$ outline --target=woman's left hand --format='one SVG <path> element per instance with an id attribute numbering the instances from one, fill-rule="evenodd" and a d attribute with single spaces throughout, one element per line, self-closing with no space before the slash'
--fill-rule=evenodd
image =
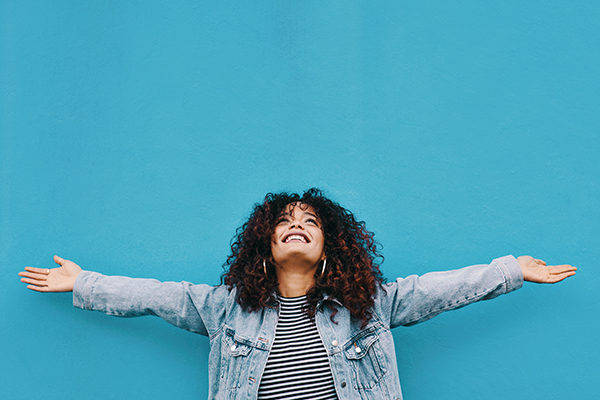
<path id="1" fill-rule="evenodd" d="M 521 256 L 517 258 L 522 270 L 524 279 L 526 281 L 541 283 L 556 283 L 570 276 L 575 275 L 577 268 L 570 265 L 548 265 L 543 260 L 535 259 L 530 256 Z"/>

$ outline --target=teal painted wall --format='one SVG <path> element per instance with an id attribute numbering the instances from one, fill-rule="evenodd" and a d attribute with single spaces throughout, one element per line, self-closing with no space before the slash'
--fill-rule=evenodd
<path id="1" fill-rule="evenodd" d="M 405 399 L 595 399 L 600 395 L 598 337 L 600 308 L 597 296 L 600 210 L 600 77 L 600 3 L 593 1 L 559 2 L 392 1 L 152 2 L 59 1 L 47 2 L 0 0 L 0 388 L 6 399 L 115 399 L 206 398 L 208 339 L 179 330 L 154 318 L 120 319 L 74 309 L 70 294 L 43 294 L 27 291 L 16 275 L 25 265 L 51 267 L 54 253 L 102 273 L 217 284 L 235 230 L 266 192 L 320 187 L 364 221 L 384 247 L 384 273 L 388 279 L 489 261 L 504 254 L 530 254 L 552 263 L 572 263 L 580 268 L 577 276 L 555 286 L 528 285 L 513 294 L 443 315 L 422 325 L 394 331 Z"/>

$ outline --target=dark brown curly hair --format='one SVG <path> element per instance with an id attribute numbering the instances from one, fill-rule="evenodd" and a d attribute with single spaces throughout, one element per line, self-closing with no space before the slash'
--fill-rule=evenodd
<path id="1" fill-rule="evenodd" d="M 296 193 L 270 193 L 265 196 L 264 202 L 255 204 L 253 212 L 246 223 L 238 229 L 231 245 L 231 254 L 224 265 L 225 272 L 220 281 L 231 289 L 237 288 L 237 301 L 242 307 L 250 312 L 272 306 L 275 302 L 278 283 L 271 252 L 272 235 L 279 218 L 289 204 L 311 206 L 316 212 L 321 220 L 324 237 L 324 252 L 328 258 L 325 273 L 321 275 L 319 267 L 315 276 L 316 284 L 308 291 L 306 311 L 310 318 L 314 318 L 317 305 L 327 293 L 329 299 L 335 299 L 348 309 L 352 317 L 358 319 L 364 326 L 372 317 L 371 311 L 377 287 L 381 287 L 384 282 L 379 266 L 384 257 L 379 254 L 373 233 L 367 230 L 363 221 L 357 221 L 352 213 L 324 196 L 321 190 L 312 187 L 301 196 Z M 333 302 L 327 300 L 325 304 L 333 310 L 331 321 L 338 311 Z M 263 260 L 266 261 L 266 275 L 263 266 Z"/>

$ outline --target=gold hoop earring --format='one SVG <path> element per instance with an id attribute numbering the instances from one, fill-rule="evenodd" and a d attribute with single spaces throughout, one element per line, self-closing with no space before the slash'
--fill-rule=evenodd
<path id="1" fill-rule="evenodd" d="M 324 259 L 323 262 L 322 270 L 321 273 L 321 277 L 324 273 L 326 268 L 326 259 Z"/>
<path id="2" fill-rule="evenodd" d="M 263 266 L 264 274 L 267 275 L 266 264 L 266 262 L 263 258 Z"/>

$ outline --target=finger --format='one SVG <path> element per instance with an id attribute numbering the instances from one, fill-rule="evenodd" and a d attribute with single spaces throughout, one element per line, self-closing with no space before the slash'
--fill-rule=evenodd
<path id="1" fill-rule="evenodd" d="M 51 270 L 46 268 L 45 268 L 26 267 L 25 266 L 25 270 L 28 271 L 44 275 L 48 275 L 49 274 Z"/>
<path id="2" fill-rule="evenodd" d="M 548 266 L 548 271 L 549 269 L 550 274 L 560 274 L 565 272 L 576 271 L 577 269 L 576 267 L 569 265 L 556 265 L 554 266 Z"/>
<path id="3" fill-rule="evenodd" d="M 570 272 L 565 272 L 560 274 L 552 275 L 548 276 L 550 277 L 548 278 L 550 283 L 556 283 L 561 281 L 571 276 L 575 275 L 575 271 L 568 271 Z"/>
<path id="4" fill-rule="evenodd" d="M 44 274 L 33 273 L 33 272 L 22 271 L 17 275 L 21 276 L 37 280 L 43 280 L 45 281 L 47 279 L 48 275 Z"/>
<path id="5" fill-rule="evenodd" d="M 64 264 L 65 260 L 62 258 L 56 255 L 54 257 L 54 261 L 58 264 L 62 266 Z"/>
<path id="6" fill-rule="evenodd" d="M 46 287 L 42 286 L 28 285 L 27 288 L 34 291 L 43 292 L 49 292 L 50 290 Z"/>
<path id="7" fill-rule="evenodd" d="M 38 286 L 47 286 L 47 285 L 46 281 L 42 281 L 28 278 L 21 278 L 21 282 L 27 283 L 31 285 Z"/>

